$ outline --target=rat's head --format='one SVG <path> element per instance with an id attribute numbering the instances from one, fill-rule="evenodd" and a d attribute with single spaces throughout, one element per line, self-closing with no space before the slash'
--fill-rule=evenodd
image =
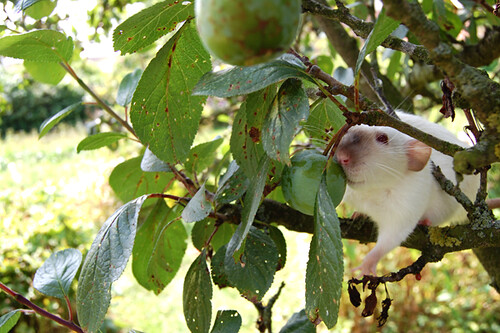
<path id="1" fill-rule="evenodd" d="M 421 171 L 427 164 L 431 154 L 431 148 L 424 144 L 390 127 L 359 125 L 351 128 L 342 139 L 335 153 L 335 157 L 344 170 L 349 184 L 352 188 L 373 188 L 388 187 L 401 181 L 408 173 Z"/>

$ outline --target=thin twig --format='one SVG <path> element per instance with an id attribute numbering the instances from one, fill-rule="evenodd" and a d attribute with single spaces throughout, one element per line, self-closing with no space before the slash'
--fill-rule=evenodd
<path id="1" fill-rule="evenodd" d="M 401 132 L 410 136 L 447 155 L 452 156 L 459 151 L 465 150 L 464 148 L 458 145 L 442 140 L 428 133 L 426 133 L 414 127 L 391 116 L 380 110 L 368 110 L 370 111 L 360 113 L 354 112 L 343 112 L 347 122 L 352 125 L 365 124 L 373 126 L 386 126 L 394 128 Z"/>
<path id="2" fill-rule="evenodd" d="M 435 253 L 423 252 L 421 256 L 413 263 L 407 267 L 403 268 L 396 272 L 392 272 L 383 276 L 369 276 L 365 275 L 362 279 L 351 278 L 347 283 L 362 284 L 366 285 L 368 283 L 376 284 L 380 284 L 391 283 L 400 281 L 410 274 L 416 275 L 421 273 L 422 269 L 427 265 L 427 263 L 440 261 L 443 258 L 444 254 L 437 252 Z"/>
<path id="3" fill-rule="evenodd" d="M 440 261 L 443 257 L 443 253 L 439 252 L 424 252 L 413 264 L 398 271 L 382 276 L 370 276 L 364 275 L 362 279 L 351 278 L 348 282 L 348 292 L 351 303 L 357 308 L 361 303 L 361 296 L 355 285 L 361 284 L 364 291 L 365 288 L 371 290 L 370 295 L 364 300 L 365 306 L 362 313 L 362 316 L 367 317 L 373 315 L 378 302 L 376 291 L 381 284 L 385 286 L 386 297 L 382 302 L 382 311 L 378 319 L 378 327 L 384 326 L 389 316 L 389 311 L 392 301 L 390 298 L 387 287 L 387 283 L 391 282 L 399 282 L 405 277 L 410 274 L 414 274 L 419 281 L 421 277 L 420 273 L 427 263 Z"/>
<path id="4" fill-rule="evenodd" d="M 350 14 L 349 11 L 341 2 L 337 1 L 338 9 L 333 9 L 326 5 L 315 0 L 304 0 L 302 3 L 302 8 L 306 11 L 308 11 L 314 15 L 319 15 L 345 24 L 350 27 L 355 34 L 362 38 L 366 39 L 371 31 L 373 30 L 374 23 L 364 21 Z M 413 58 L 425 62 L 429 62 L 430 57 L 429 52 L 425 47 L 407 42 L 399 38 L 392 36 L 388 36 L 382 43 L 381 45 L 388 48 L 400 51 L 407 54 Z"/>
<path id="5" fill-rule="evenodd" d="M 184 185 L 184 186 L 191 196 L 194 196 L 198 190 L 198 189 L 191 179 L 190 179 L 183 173 L 175 168 L 175 166 L 168 164 L 169 167 L 173 173 L 175 178 Z"/>
<path id="6" fill-rule="evenodd" d="M 131 126 L 127 121 L 123 119 L 116 113 L 89 87 L 88 87 L 84 81 L 80 79 L 76 73 L 67 62 L 60 62 L 61 66 L 69 73 L 86 92 L 90 94 L 97 103 L 100 106 L 110 115 L 114 118 L 125 128 L 135 137 L 138 138 L 134 130 Z"/>
<path id="7" fill-rule="evenodd" d="M 70 329 L 75 332 L 84 333 L 83 329 L 72 322 L 64 319 L 49 312 L 33 303 L 27 299 L 22 295 L 12 290 L 8 287 L 2 283 L 0 283 L 0 289 L 4 291 L 18 302 L 28 307 L 34 311 L 38 314 L 42 316 L 50 319 L 56 322 L 62 326 L 66 327 Z"/>
<path id="8" fill-rule="evenodd" d="M 432 173 L 434 177 L 445 192 L 456 199 L 464 208 L 470 215 L 474 208 L 474 206 L 470 199 L 462 192 L 458 185 L 453 184 L 453 182 L 446 178 L 442 172 L 439 166 L 437 166 L 432 163 Z"/>
<path id="9" fill-rule="evenodd" d="M 190 200 L 192 198 L 186 197 L 181 197 L 173 195 L 161 193 L 153 193 L 148 196 L 148 198 L 162 198 L 174 200 L 179 203 L 186 205 Z"/>
<path id="10" fill-rule="evenodd" d="M 492 13 L 494 13 L 494 8 L 488 4 L 485 0 L 471 0 L 474 2 L 480 5 L 489 12 Z"/>
<path id="11" fill-rule="evenodd" d="M 471 111 L 471 109 L 463 109 L 464 113 L 469 124 L 467 127 L 472 133 L 474 135 L 476 144 L 479 140 L 481 135 L 481 131 L 478 128 L 476 124 L 476 122 L 473 115 Z"/>
<path id="12" fill-rule="evenodd" d="M 265 306 L 259 301 L 254 301 L 252 302 L 258 311 L 259 313 L 259 317 L 257 321 L 257 327 L 259 331 L 263 333 L 267 330 L 270 333 L 272 333 L 272 322 L 271 318 L 272 316 L 272 308 L 280 295 L 283 288 L 284 288 L 285 284 L 286 283 L 282 282 L 277 293 L 271 297 L 266 306 Z"/>
<path id="13" fill-rule="evenodd" d="M 334 135 L 329 142 L 323 152 L 323 156 L 324 154 L 326 156 L 329 152 L 329 156 L 332 157 L 334 154 L 343 136 L 347 133 L 348 129 L 353 126 L 348 124 L 344 124 L 338 132 L 334 134 Z"/>
<path id="14" fill-rule="evenodd" d="M 487 173 L 489 169 L 490 168 L 481 168 L 480 173 L 480 184 L 476 197 L 476 205 L 481 202 L 485 202 L 486 198 L 488 194 L 487 189 Z"/>
<path id="15" fill-rule="evenodd" d="M 326 87 L 322 86 L 319 82 L 315 81 L 319 88 L 323 97 L 327 97 L 330 99 L 343 111 L 347 110 L 344 105 L 334 98 L 333 95 L 341 95 L 346 97 L 350 100 L 354 102 L 358 99 L 358 109 L 367 110 L 373 107 L 374 103 L 364 96 L 359 95 L 359 92 L 356 92 L 356 87 L 344 85 L 333 77 L 322 70 L 319 66 L 312 64 L 306 56 L 301 56 L 294 49 L 289 49 L 289 53 L 292 54 L 300 60 L 307 68 L 307 72 L 314 78 L 325 82 L 328 86 Z"/>
<path id="16" fill-rule="evenodd" d="M 366 81 L 377 96 L 386 109 L 386 113 L 393 117 L 397 118 L 395 119 L 400 119 L 399 117 L 396 113 L 392 106 L 385 96 L 383 89 L 382 80 L 378 79 L 377 72 L 374 67 L 371 67 L 371 72 L 373 79 L 373 83 L 364 75 Z"/>

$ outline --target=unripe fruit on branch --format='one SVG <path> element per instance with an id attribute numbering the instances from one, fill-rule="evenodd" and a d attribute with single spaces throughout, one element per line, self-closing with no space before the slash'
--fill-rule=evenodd
<path id="1" fill-rule="evenodd" d="M 313 215 L 315 202 L 322 174 L 326 170 L 326 179 L 327 189 L 334 206 L 338 205 L 342 199 L 345 191 L 346 184 L 344 172 L 334 159 L 327 160 L 327 157 L 315 151 L 309 150 L 304 150 L 294 155 L 291 160 L 291 166 L 286 166 L 283 171 L 281 183 L 283 194 L 285 199 L 291 207 L 307 215 Z"/>
<path id="2" fill-rule="evenodd" d="M 301 0 L 195 0 L 195 10 L 198 32 L 203 43 L 212 55 L 229 64 L 241 66 L 247 66 L 265 62 L 274 59 L 288 50 L 295 39 L 299 25 L 301 9 Z"/>

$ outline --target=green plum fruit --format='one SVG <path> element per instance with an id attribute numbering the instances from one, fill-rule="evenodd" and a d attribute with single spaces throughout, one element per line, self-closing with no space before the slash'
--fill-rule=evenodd
<path id="1" fill-rule="evenodd" d="M 229 64 L 240 66 L 248 66 L 272 60 L 287 51 L 295 39 L 300 20 L 301 8 L 301 0 L 195 0 L 195 13 L 199 35 L 203 43 L 212 55 Z"/>
<path id="2" fill-rule="evenodd" d="M 330 196 L 335 207 L 339 204 L 343 197 L 345 190 L 346 184 L 344 172 L 334 159 L 327 159 L 327 157 L 313 150 L 304 150 L 294 155 L 291 160 L 291 166 L 286 166 L 283 171 L 281 184 L 283 193 L 285 199 L 291 207 L 307 215 L 313 215 L 316 197 L 321 179 L 322 174 L 326 169 L 326 177 L 327 189 Z"/>
<path id="3" fill-rule="evenodd" d="M 331 199 L 334 207 L 337 207 L 342 200 L 344 196 L 346 187 L 346 178 L 344 172 L 342 168 L 335 159 L 332 158 L 327 161 L 326 172 L 326 177 L 327 189 Z"/>

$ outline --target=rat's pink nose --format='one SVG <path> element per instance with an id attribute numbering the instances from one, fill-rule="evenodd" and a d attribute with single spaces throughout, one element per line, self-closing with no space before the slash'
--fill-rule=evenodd
<path id="1" fill-rule="evenodd" d="M 351 158 L 350 157 L 346 152 L 342 151 L 337 151 L 335 155 L 336 158 L 338 163 L 342 166 L 347 166 L 350 162 Z"/>

